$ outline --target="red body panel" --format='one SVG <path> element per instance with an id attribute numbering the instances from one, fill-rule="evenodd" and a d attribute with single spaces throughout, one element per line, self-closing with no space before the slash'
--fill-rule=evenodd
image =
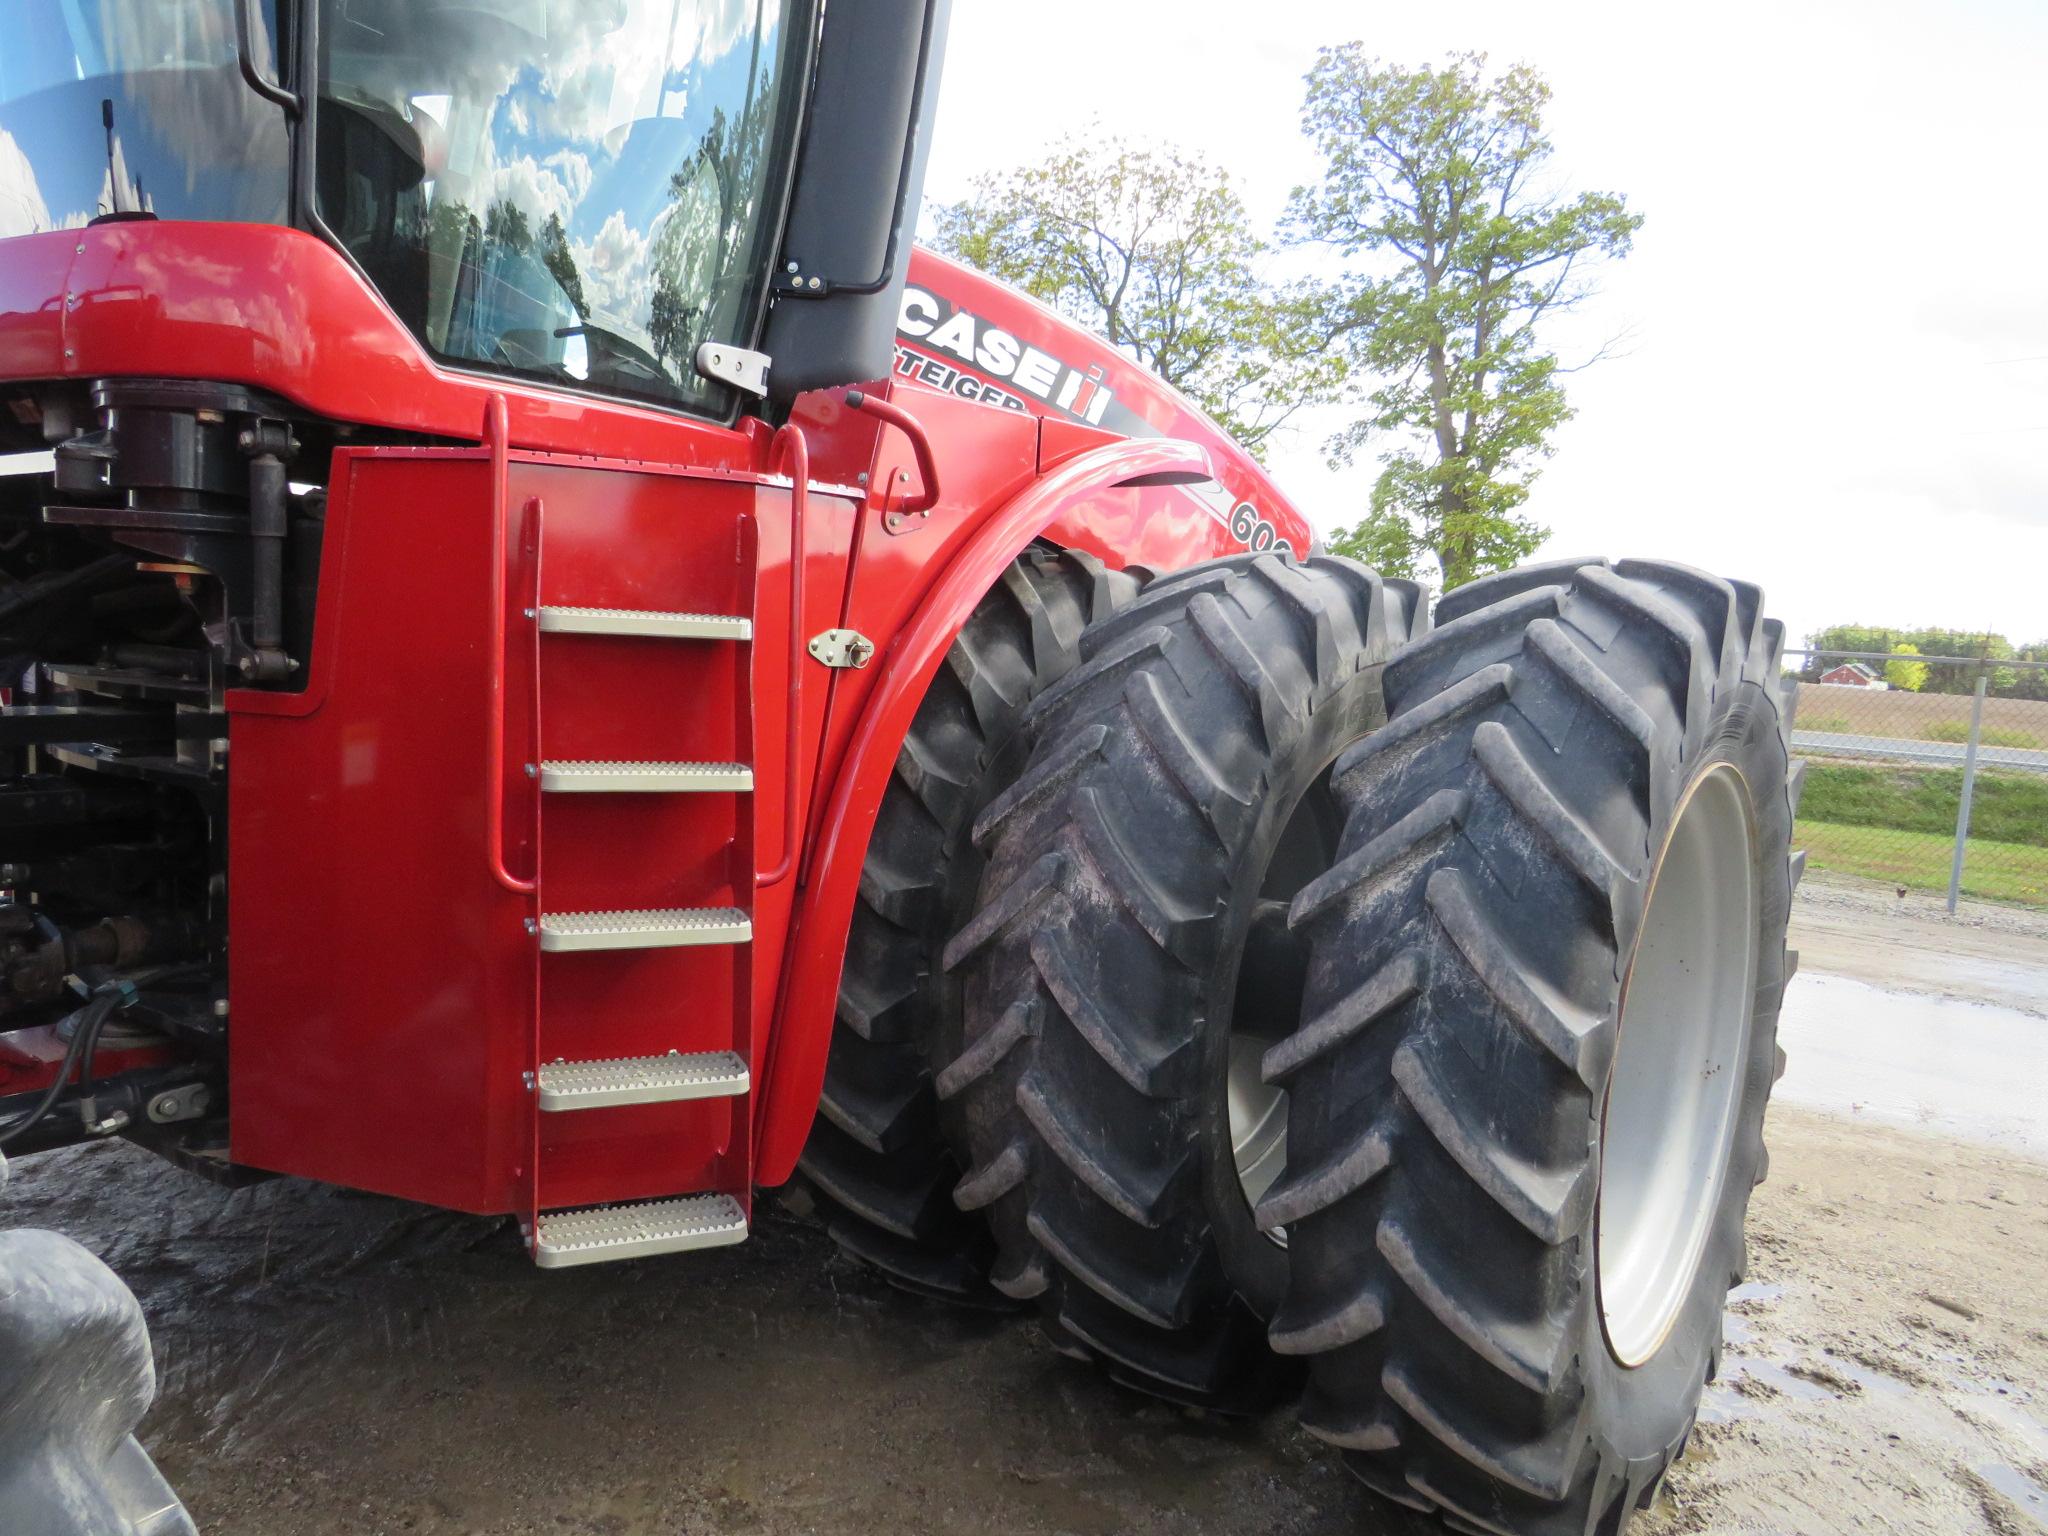
<path id="1" fill-rule="evenodd" d="M 1172 392 L 1043 308 L 923 252 L 913 259 L 912 292 L 974 326 L 983 367 L 947 351 L 937 323 L 904 340 L 897 379 L 876 389 L 911 410 L 934 447 L 938 486 L 923 485 L 906 437 L 829 393 L 804 396 L 792 418 L 812 449 L 799 638 L 842 624 L 876 641 L 878 660 L 859 672 L 804 665 L 795 760 L 787 750 L 791 492 L 767 472 L 769 428 L 755 420 L 727 428 L 629 404 L 454 371 L 432 361 L 351 267 L 318 241 L 286 230 L 167 222 L 112 224 L 0 245 L 0 378 L 175 376 L 249 384 L 337 421 L 437 438 L 454 446 L 342 448 L 332 467 L 313 649 L 303 694 L 231 691 L 231 1086 L 236 1160 L 475 1211 L 528 1210 L 785 1179 L 814 1116 L 853 895 L 879 801 L 917 702 L 960 625 L 1025 544 L 1040 537 L 1122 564 L 1167 568 L 1277 540 L 1306 549 L 1309 529 L 1250 461 Z M 549 1059 L 727 1047 L 752 1063 L 753 1097 L 536 1117 L 522 1076 Z M 752 908 L 751 946 L 536 958 L 529 921 L 542 911 L 731 904 Z M 525 766 L 546 757 L 735 760 L 755 767 L 752 796 L 539 796 Z M 541 602 L 751 614 L 754 640 L 716 653 L 618 638 L 537 636 L 528 613 Z M 503 396 L 510 452 L 502 493 L 480 435 L 492 395 Z M 952 357 L 954 384 L 935 390 L 907 377 L 903 356 Z M 794 830 L 800 855 L 793 878 L 755 890 L 755 873 L 781 863 Z M 492 872 L 494 818 L 512 884 Z M 503 516 L 504 570 L 493 568 L 494 519 Z M 802 826 L 783 826 L 791 774 Z"/>

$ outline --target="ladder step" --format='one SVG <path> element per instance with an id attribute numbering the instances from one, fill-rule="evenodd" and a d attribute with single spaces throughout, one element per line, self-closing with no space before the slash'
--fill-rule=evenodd
<path id="1" fill-rule="evenodd" d="M 615 635 L 708 640 L 749 640 L 753 634 L 751 620 L 742 616 L 570 606 L 543 606 L 539 611 L 539 628 L 546 632 L 597 635 Z"/>
<path id="2" fill-rule="evenodd" d="M 683 1053 L 673 1051 L 664 1055 L 542 1064 L 537 1073 L 538 1109 L 543 1112 L 562 1112 L 613 1106 L 739 1096 L 749 1091 L 749 1066 L 733 1051 Z"/>
<path id="3" fill-rule="evenodd" d="M 673 793 L 749 791 L 753 788 L 753 770 L 740 763 L 625 761 L 553 761 L 540 764 L 540 785 L 544 791 L 562 793 Z"/>
<path id="4" fill-rule="evenodd" d="M 751 923 L 746 913 L 737 908 L 680 908 L 629 911 L 554 913 L 542 915 L 539 922 L 540 947 L 546 951 L 610 950 L 741 944 L 751 940 Z"/>
<path id="5" fill-rule="evenodd" d="M 626 1205 L 542 1213 L 537 1221 L 533 1258 L 539 1267 L 565 1267 L 735 1244 L 748 1236 L 747 1218 L 738 1202 L 728 1194 L 702 1194 Z"/>

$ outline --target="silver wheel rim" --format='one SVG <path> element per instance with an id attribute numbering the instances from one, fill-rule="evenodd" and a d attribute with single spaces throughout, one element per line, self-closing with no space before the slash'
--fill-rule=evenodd
<path id="1" fill-rule="evenodd" d="M 1246 1201 L 1254 1208 L 1282 1172 L 1286 1162 L 1287 1093 L 1264 1082 L 1260 1070 L 1263 1055 L 1272 1041 L 1243 1032 L 1231 1033 L 1226 1080 L 1228 1118 L 1234 1162 Z M 1284 1246 L 1284 1231 L 1277 1229 L 1270 1235 Z"/>
<path id="2" fill-rule="evenodd" d="M 1658 866 L 1622 993 L 1616 1052 L 1602 1116 L 1601 1169 L 1596 1218 L 1597 1284 L 1607 1346 L 1622 1366 L 1637 1367 L 1658 1353 L 1690 1294 L 1721 1199 L 1740 1103 L 1756 971 L 1755 836 L 1747 785 L 1731 765 L 1712 767 L 1686 791 Z"/>

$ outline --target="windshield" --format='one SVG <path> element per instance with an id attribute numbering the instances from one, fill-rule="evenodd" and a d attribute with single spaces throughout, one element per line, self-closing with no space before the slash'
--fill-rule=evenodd
<path id="1" fill-rule="evenodd" d="M 76 226 L 111 215 L 282 223 L 289 217 L 287 128 L 279 111 L 247 90 L 236 65 L 233 0 L 6 0 L 0 32 L 0 238 Z M 258 36 L 267 40 L 272 5 L 250 5 Z M 271 52 L 265 40 L 256 49 L 267 66 Z"/>
<path id="2" fill-rule="evenodd" d="M 691 362 L 704 340 L 751 345 L 773 254 L 779 190 L 794 137 L 798 36 L 784 0 L 321 0 L 317 199 L 321 215 L 415 333 L 441 357 L 717 411 L 729 403 L 729 391 L 695 376 Z"/>

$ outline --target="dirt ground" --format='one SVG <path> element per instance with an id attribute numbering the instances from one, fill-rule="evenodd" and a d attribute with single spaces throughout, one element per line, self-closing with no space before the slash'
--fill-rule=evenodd
<path id="1" fill-rule="evenodd" d="M 747 1245 L 691 1257 L 554 1273 L 533 1270 L 504 1226 L 287 1180 L 226 1194 L 117 1143 L 21 1161 L 0 1220 L 65 1230 L 98 1252 L 137 1290 L 154 1328 L 163 1390 L 143 1436 L 209 1536 L 525 1533 L 1183 1532 L 1400 1533 L 1435 1529 L 1371 1497 L 1281 1409 L 1258 1423 L 1226 1422 L 1140 1401 L 1053 1352 L 1026 1320 L 961 1313 L 901 1294 L 839 1259 L 815 1227 L 768 1201 Z M 1768 1126 L 1773 1169 L 1752 1210 L 1752 1278 L 1731 1307 L 1722 1379 L 1710 1389 L 1693 1449 L 1639 1530 L 1649 1536 L 1704 1532 L 2038 1533 L 2048 1526 L 2048 1165 L 2008 1152 L 1781 1105 Z M 1886 987 L 2002 1004 L 2048 1018 L 2048 937 L 1929 920 L 1872 938 L 1851 905 L 1802 902 L 1797 943 L 1817 962 Z"/>

